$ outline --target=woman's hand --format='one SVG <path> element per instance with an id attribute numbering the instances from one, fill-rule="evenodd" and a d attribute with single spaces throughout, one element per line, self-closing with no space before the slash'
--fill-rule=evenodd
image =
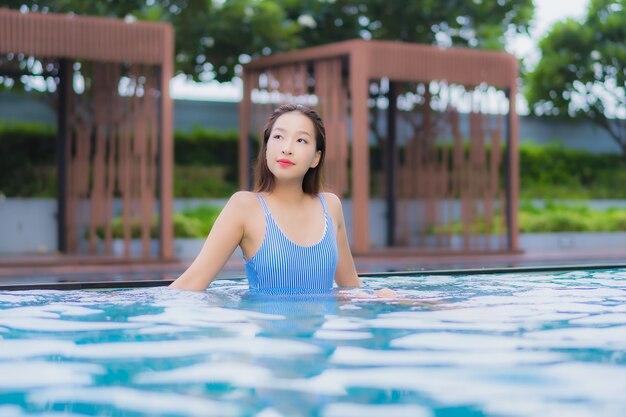
<path id="1" fill-rule="evenodd" d="M 398 294 L 394 291 L 388 288 L 384 288 L 379 290 L 374 291 L 374 295 L 375 295 L 380 298 L 396 298 Z"/>
<path id="2" fill-rule="evenodd" d="M 377 298 L 394 298 L 398 297 L 397 293 L 389 288 L 385 288 L 378 290 L 372 291 L 357 287 L 357 288 L 352 289 L 340 292 L 341 295 L 345 296 L 346 299 L 369 299 L 369 300 Z"/>

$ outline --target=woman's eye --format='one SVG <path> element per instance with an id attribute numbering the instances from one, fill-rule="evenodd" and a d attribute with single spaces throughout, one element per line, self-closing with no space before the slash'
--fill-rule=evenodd
<path id="1" fill-rule="evenodd" d="M 309 142 L 305 139 L 301 138 L 297 140 L 299 141 L 297 142 L 305 143 L 305 144 Z"/>
<path id="2" fill-rule="evenodd" d="M 274 135 L 273 138 L 276 139 L 280 139 L 281 137 L 281 135 Z"/>

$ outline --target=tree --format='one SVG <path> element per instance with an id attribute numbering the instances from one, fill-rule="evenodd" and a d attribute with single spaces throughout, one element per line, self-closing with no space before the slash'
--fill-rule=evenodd
<path id="1" fill-rule="evenodd" d="M 175 54 L 176 71 L 198 80 L 213 76 L 219 81 L 227 81 L 234 78 L 238 63 L 247 59 L 244 55 L 255 56 L 296 47 L 296 35 L 299 28 L 298 24 L 287 19 L 281 6 L 272 0 L 231 0 L 223 1 L 201 0 L 111 0 L 105 1 L 61 0 L 37 0 L 26 3 L 22 0 L 0 0 L 0 6 L 27 11 L 63 13 L 155 21 L 166 21 L 173 25 L 175 32 Z"/>
<path id="2" fill-rule="evenodd" d="M 580 22 L 571 19 L 555 24 L 547 35 L 540 41 L 539 46 L 542 57 L 535 69 L 528 74 L 526 81 L 526 97 L 537 115 L 588 119 L 605 130 L 618 145 L 626 159 L 626 43 L 626 0 L 590 0 L 585 20 Z"/>
<path id="3" fill-rule="evenodd" d="M 176 70 L 197 80 L 212 76 L 219 81 L 229 81 L 237 74 L 238 66 L 258 56 L 355 38 L 392 40 L 438 44 L 442 46 L 465 46 L 492 49 L 504 49 L 504 34 L 526 32 L 534 11 L 532 0 L 423 0 L 419 2 L 395 0 L 142 0 L 85 1 L 81 0 L 36 0 L 26 3 L 22 0 L 0 0 L 0 6 L 31 11 L 84 14 L 123 18 L 131 17 L 142 20 L 167 21 L 174 25 L 176 40 Z"/>
<path id="4" fill-rule="evenodd" d="M 382 0 L 346 0 L 326 1 L 310 0 L 304 1 L 280 0 L 289 17 L 305 23 L 302 28 L 300 47 L 322 44 L 352 38 L 376 39 L 435 44 L 443 46 L 465 46 L 489 49 L 503 49 L 505 44 L 504 34 L 526 33 L 534 12 L 533 0 L 426 0 L 418 1 Z M 306 15 L 311 19 L 301 19 Z"/>

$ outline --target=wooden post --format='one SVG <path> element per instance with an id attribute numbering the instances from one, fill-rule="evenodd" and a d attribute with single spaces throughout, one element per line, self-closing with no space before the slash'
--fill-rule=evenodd
<path id="1" fill-rule="evenodd" d="M 242 77 L 243 87 L 242 85 L 243 95 L 239 106 L 240 128 L 239 151 L 239 188 L 242 190 L 250 190 L 252 185 L 251 182 L 250 167 L 251 161 L 250 148 L 251 106 L 251 85 L 250 80 L 251 74 L 244 69 Z"/>
<path id="2" fill-rule="evenodd" d="M 386 193 L 387 225 L 387 246 L 392 248 L 395 244 L 396 208 L 396 172 L 397 168 L 396 151 L 396 102 L 397 96 L 396 83 L 389 79 L 389 90 L 387 96 L 388 100 L 387 119 L 386 158 Z"/>
<path id="3" fill-rule="evenodd" d="M 160 204 L 161 208 L 160 225 L 160 232 L 161 244 L 160 251 L 161 257 L 166 259 L 174 257 L 173 215 L 173 165 L 174 161 L 173 130 L 173 103 L 170 94 L 169 84 L 173 76 L 174 50 L 174 37 L 173 30 L 169 25 L 165 33 L 164 58 L 161 70 L 161 114 L 160 179 Z"/>
<path id="4" fill-rule="evenodd" d="M 509 236 L 509 251 L 519 251 L 518 230 L 518 216 L 519 194 L 519 162 L 518 139 L 519 134 L 518 117 L 515 104 L 517 93 L 517 89 L 515 81 L 513 81 L 509 97 L 508 149 L 508 161 L 509 179 L 507 182 L 508 190 L 507 188 L 508 202 L 507 207 L 509 220 L 508 224 L 509 228 L 508 232 Z M 516 80 L 517 74 L 514 75 Z"/>
<path id="5" fill-rule="evenodd" d="M 369 157 L 368 134 L 368 111 L 367 102 L 368 96 L 367 59 L 366 50 L 362 47 L 365 45 L 360 45 L 350 53 L 350 77 L 352 120 L 352 189 L 353 211 L 353 237 L 352 248 L 355 253 L 366 253 L 370 250 L 369 231 Z"/>
<path id="6" fill-rule="evenodd" d="M 57 250 L 62 253 L 66 253 L 68 249 L 67 240 L 67 169 L 66 150 L 68 127 L 67 120 L 69 93 L 68 89 L 71 89 L 71 78 L 69 63 L 67 59 L 59 59 L 59 79 L 57 109 L 57 135 L 56 158 L 57 180 Z"/>

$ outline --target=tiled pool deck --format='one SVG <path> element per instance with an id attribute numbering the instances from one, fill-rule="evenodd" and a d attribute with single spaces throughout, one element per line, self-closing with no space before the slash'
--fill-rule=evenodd
<path id="1" fill-rule="evenodd" d="M 33 256 L 31 257 L 10 257 L 0 258 L 0 285 L 89 281 L 120 281 L 174 279 L 186 268 L 190 261 L 148 262 L 128 262 L 124 263 L 99 260 L 95 258 L 67 257 Z M 359 273 L 469 269 L 525 267 L 568 265 L 569 266 L 626 264 L 626 247 L 594 249 L 564 249 L 548 251 L 539 250 L 513 254 L 435 256 L 399 256 L 355 257 L 355 262 Z M 241 277 L 245 275 L 243 261 L 234 255 L 227 263 L 218 277 Z"/>

